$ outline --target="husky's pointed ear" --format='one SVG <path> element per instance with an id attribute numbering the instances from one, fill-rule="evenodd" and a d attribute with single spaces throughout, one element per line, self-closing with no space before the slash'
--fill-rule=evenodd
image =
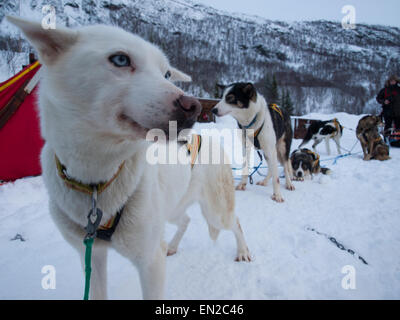
<path id="1" fill-rule="evenodd" d="M 174 82 L 177 81 L 187 82 L 191 82 L 192 80 L 192 78 L 190 76 L 175 68 L 171 67 L 170 71 L 171 73 L 171 75 L 170 80 Z"/>
<path id="2" fill-rule="evenodd" d="M 216 86 L 223 91 L 227 88 L 227 85 L 225 85 L 217 83 Z"/>
<path id="3" fill-rule="evenodd" d="M 44 29 L 40 23 L 27 20 L 17 17 L 7 16 L 7 20 L 19 28 L 25 35 L 29 41 L 37 50 L 39 54 L 40 61 L 45 64 L 52 64 L 57 58 L 59 56 L 77 41 L 77 33 L 76 31 L 64 28 L 50 29 Z"/>
<path id="4" fill-rule="evenodd" d="M 251 83 L 247 83 L 243 88 L 243 93 L 251 100 L 255 102 L 257 101 L 257 92 L 253 84 Z"/>

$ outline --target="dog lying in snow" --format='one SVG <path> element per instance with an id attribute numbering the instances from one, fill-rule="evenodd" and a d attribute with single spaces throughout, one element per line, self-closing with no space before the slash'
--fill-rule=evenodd
<path id="1" fill-rule="evenodd" d="M 103 212 L 101 225 L 109 221 L 124 208 L 111 242 L 96 239 L 93 245 L 91 298 L 104 299 L 107 295 L 107 249 L 111 247 L 132 261 L 138 268 L 144 299 L 159 299 L 164 297 L 165 260 L 167 253 L 174 254 L 190 220 L 185 213 L 186 208 L 196 201 L 200 202 L 202 213 L 208 224 L 211 237 L 216 240 L 220 229 L 232 230 L 237 240 L 237 261 L 250 261 L 250 255 L 238 220 L 234 212 L 234 185 L 230 165 L 196 165 L 192 168 L 190 164 L 150 165 L 146 158 L 146 151 L 150 143 L 145 138 L 150 129 L 159 128 L 168 131 L 170 121 L 177 121 L 178 131 L 192 127 L 201 111 L 201 105 L 196 99 L 186 96 L 172 81 L 191 81 L 189 76 L 172 67 L 160 49 L 138 37 L 115 27 L 105 26 L 91 26 L 75 30 L 59 28 L 45 31 L 40 24 L 9 16 L 9 21 L 20 28 L 39 53 L 40 60 L 43 64 L 39 96 L 41 131 L 46 142 L 41 155 L 43 178 L 49 194 L 49 205 L 51 216 L 66 240 L 77 250 L 84 262 L 84 246 L 82 242 L 86 233 L 84 228 L 88 223 L 88 213 L 91 208 L 96 186 L 97 204 Z M 178 224 L 178 230 L 168 247 L 163 243 L 164 221 Z"/>
<path id="2" fill-rule="evenodd" d="M 342 136 L 343 132 L 343 128 L 337 119 L 326 121 L 316 121 L 312 123 L 307 130 L 306 136 L 300 145 L 299 148 L 307 144 L 310 140 L 314 140 L 313 149 L 316 153 L 316 146 L 325 140 L 327 152 L 330 156 L 330 149 L 329 140 L 332 139 L 336 142 L 337 150 L 338 154 L 341 154 L 340 140 Z"/>
<path id="3" fill-rule="evenodd" d="M 290 159 L 292 164 L 294 175 L 294 179 L 301 181 L 308 177 L 312 178 L 313 174 L 318 174 L 321 172 L 326 175 L 331 173 L 331 170 L 327 168 L 320 168 L 320 156 L 316 153 L 308 149 L 304 148 L 303 149 L 299 149 L 292 152 Z"/>
<path id="4" fill-rule="evenodd" d="M 361 144 L 364 156 L 364 160 L 368 161 L 369 160 L 373 159 L 382 161 L 390 159 L 389 152 L 389 148 L 382 138 L 378 131 L 378 126 L 382 124 L 382 123 L 379 117 L 369 115 L 362 118 L 359 122 L 356 129 L 356 135 L 359 140 Z"/>
<path id="5" fill-rule="evenodd" d="M 235 83 L 225 88 L 222 100 L 216 105 L 212 111 L 218 116 L 222 116 L 230 114 L 236 119 L 240 127 L 245 132 L 242 135 L 242 144 L 246 155 L 244 167 L 247 169 L 250 149 L 249 141 L 254 141 L 254 147 L 263 151 L 269 168 L 267 177 L 262 181 L 256 184 L 266 186 L 272 176 L 273 190 L 273 200 L 280 202 L 284 201 L 280 191 L 277 160 L 284 166 L 286 182 L 286 187 L 289 191 L 295 189 L 291 181 L 293 176 L 292 168 L 289 157 L 292 139 L 292 131 L 290 117 L 284 110 L 275 105 L 268 105 L 262 95 L 258 93 L 252 83 Z M 242 175 L 242 181 L 237 187 L 238 190 L 245 190 L 248 178 L 248 174 Z"/>

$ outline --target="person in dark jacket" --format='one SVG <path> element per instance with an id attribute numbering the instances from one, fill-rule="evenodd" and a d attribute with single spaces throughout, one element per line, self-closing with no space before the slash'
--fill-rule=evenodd
<path id="1" fill-rule="evenodd" d="M 377 102 L 381 104 L 383 109 L 381 115 L 383 117 L 385 124 L 385 134 L 389 133 L 391 128 L 393 128 L 393 121 L 397 130 L 400 130 L 400 78 L 394 75 L 391 75 L 385 84 L 385 88 L 381 90 L 376 98 Z"/>

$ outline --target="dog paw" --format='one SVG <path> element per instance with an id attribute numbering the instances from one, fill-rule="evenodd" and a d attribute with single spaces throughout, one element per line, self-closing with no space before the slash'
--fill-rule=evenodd
<path id="1" fill-rule="evenodd" d="M 234 189 L 241 191 L 245 191 L 246 189 L 246 185 L 245 183 L 241 183 Z"/>
<path id="2" fill-rule="evenodd" d="M 167 256 L 171 256 L 176 254 L 177 252 L 177 250 L 175 249 L 168 249 L 167 254 Z"/>
<path id="3" fill-rule="evenodd" d="M 251 262 L 252 260 L 248 249 L 246 249 L 246 250 L 242 252 L 238 252 L 237 257 L 235 259 L 236 262 Z"/>
<path id="4" fill-rule="evenodd" d="M 363 160 L 366 161 L 370 161 L 372 157 L 371 155 L 366 155 Z"/>
<path id="5" fill-rule="evenodd" d="M 294 185 L 290 184 L 291 185 L 286 185 L 286 189 L 292 191 L 296 190 L 295 189 Z"/>
<path id="6" fill-rule="evenodd" d="M 265 186 L 263 187 L 267 186 L 268 182 L 266 182 L 263 180 L 264 181 L 260 181 L 256 183 L 258 186 Z"/>
<path id="7" fill-rule="evenodd" d="M 284 201 L 283 197 L 281 195 L 277 195 L 275 194 L 271 197 L 272 199 L 273 200 L 279 203 L 283 203 Z"/>

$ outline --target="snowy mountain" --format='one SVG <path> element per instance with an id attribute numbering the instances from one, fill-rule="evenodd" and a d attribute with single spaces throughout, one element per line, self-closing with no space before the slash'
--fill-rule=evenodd
<path id="1" fill-rule="evenodd" d="M 338 23 L 323 21 L 288 23 L 268 20 L 258 17 L 227 13 L 191 1 L 177 0 L 4 0 L 0 4 L 0 73 L 13 73 L 26 59 L 29 45 L 20 38 L 20 34 L 3 19 L 6 14 L 18 15 L 39 20 L 43 17 L 42 6 L 49 3 L 56 8 L 58 24 L 74 27 L 81 25 L 101 23 L 117 25 L 135 33 L 157 44 L 166 51 L 173 64 L 192 75 L 194 82 L 184 86 L 189 92 L 202 97 L 214 96 L 216 83 L 228 83 L 243 80 L 256 82 L 261 92 L 265 92 L 266 78 L 275 74 L 281 88 L 289 89 L 297 114 L 312 112 L 345 111 L 358 114 L 373 111 L 378 106 L 373 99 L 390 73 L 400 73 L 400 29 L 394 27 L 359 25 L 353 30 L 346 30 Z"/>

